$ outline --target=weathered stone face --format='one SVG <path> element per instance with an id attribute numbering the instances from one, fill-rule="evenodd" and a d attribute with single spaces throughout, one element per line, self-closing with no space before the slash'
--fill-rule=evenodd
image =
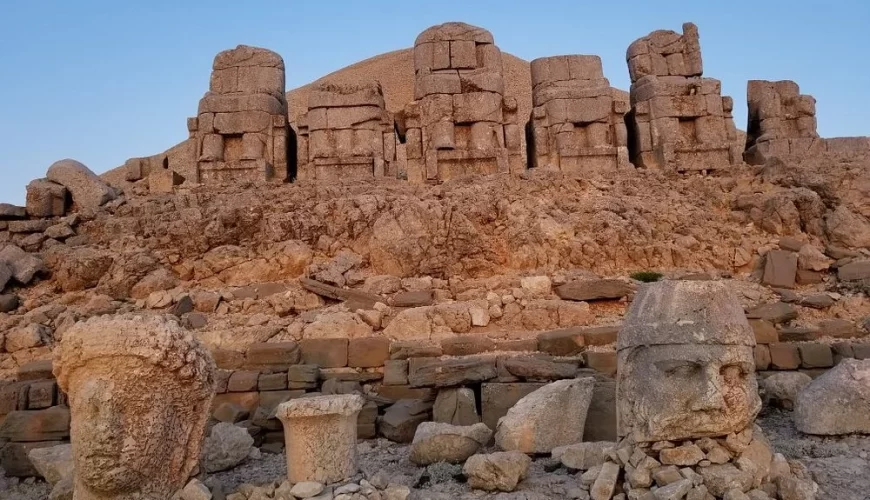
<path id="1" fill-rule="evenodd" d="M 633 348 L 620 352 L 618 362 L 620 366 L 620 395 L 618 409 L 622 431 L 627 431 L 626 426 L 630 422 L 633 435 L 643 441 L 671 440 L 722 435 L 744 428 L 751 423 L 760 408 L 754 374 L 753 348 L 744 346 L 700 345 L 682 345 L 665 345 Z"/>
<path id="2" fill-rule="evenodd" d="M 68 394 L 71 412 L 71 437 L 75 470 L 75 496 L 76 500 L 135 498 L 145 500 L 165 500 L 183 486 L 198 463 L 209 409 L 215 388 L 214 363 L 207 351 L 173 321 L 159 317 L 144 318 L 128 316 L 115 317 L 103 316 L 76 324 L 67 331 L 55 356 L 54 371 L 61 389 Z"/>
<path id="3" fill-rule="evenodd" d="M 719 436 L 741 431 L 751 424 L 760 409 L 761 404 L 754 372 L 754 335 L 739 304 L 723 282 L 709 281 L 666 281 L 641 287 L 628 313 L 618 341 L 617 422 L 619 436 L 630 436 L 637 441 L 657 441 Z"/>

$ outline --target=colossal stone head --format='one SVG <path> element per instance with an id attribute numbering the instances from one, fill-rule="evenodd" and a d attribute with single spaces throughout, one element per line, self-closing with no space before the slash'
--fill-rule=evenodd
<path id="1" fill-rule="evenodd" d="M 75 500 L 118 499 L 164 500 L 183 487 L 199 460 L 209 409 L 215 388 L 215 365 L 209 353 L 174 321 L 162 317 L 104 316 L 77 323 L 65 333 L 54 360 L 54 373 L 62 390 L 68 394 L 71 411 L 71 436 L 75 468 Z"/>
<path id="2" fill-rule="evenodd" d="M 761 406 L 755 375 L 754 334 L 739 303 L 722 281 L 664 281 L 641 287 L 631 305 L 618 338 L 617 413 L 617 428 L 620 436 L 629 436 L 637 442 L 672 440 L 719 436 L 741 431 L 753 422 Z"/>

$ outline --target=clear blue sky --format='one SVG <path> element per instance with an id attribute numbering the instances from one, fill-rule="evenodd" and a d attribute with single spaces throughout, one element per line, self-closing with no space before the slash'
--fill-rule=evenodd
<path id="1" fill-rule="evenodd" d="M 100 173 L 122 164 L 127 158 L 158 153 L 186 138 L 186 118 L 195 114 L 198 100 L 207 89 L 212 59 L 217 52 L 241 44 L 267 47 L 284 56 L 289 90 L 349 64 L 377 54 L 411 46 L 417 34 L 429 26 L 448 21 L 463 21 L 490 29 L 502 50 L 526 59 L 559 54 L 600 54 L 610 84 L 627 90 L 629 85 L 624 53 L 630 42 L 656 29 L 680 30 L 684 20 L 697 23 L 700 31 L 705 74 L 723 81 L 723 94 L 734 96 L 737 127 L 745 128 L 745 88 L 747 79 L 791 79 L 817 98 L 819 130 L 823 136 L 870 135 L 870 3 L 865 0 L 820 2 L 803 0 L 745 1 L 498 1 L 319 1 L 81 0 L 77 1 L 9 0 L 0 9 L 0 45 L 4 53 L 0 84 L 0 201 L 23 203 L 26 182 L 42 176 L 53 161 L 71 156 Z"/>

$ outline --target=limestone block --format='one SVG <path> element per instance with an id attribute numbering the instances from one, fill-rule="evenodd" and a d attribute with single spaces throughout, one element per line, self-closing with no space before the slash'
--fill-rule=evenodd
<path id="1" fill-rule="evenodd" d="M 492 431 L 485 425 L 481 423 L 465 426 L 433 422 L 424 422 L 417 427 L 411 447 L 409 460 L 418 465 L 427 465 L 439 462 L 462 463 L 477 452 L 480 448 L 488 443 L 492 436 Z"/>
<path id="2" fill-rule="evenodd" d="M 247 133 L 243 135 L 242 142 L 242 152 L 241 159 L 247 159 L 254 160 L 264 158 L 264 150 L 266 141 L 266 137 L 264 134 L 254 133 Z"/>
<path id="3" fill-rule="evenodd" d="M 283 96 L 285 85 L 285 74 L 283 68 L 255 66 L 247 66 L 238 68 L 238 91 L 241 92 L 254 94 L 259 93 L 275 95 L 277 97 Z"/>
<path id="4" fill-rule="evenodd" d="M 798 254 L 794 252 L 779 250 L 772 250 L 767 253 L 765 261 L 764 273 L 762 279 L 762 283 L 777 288 L 794 288 L 798 262 Z"/>
<path id="5" fill-rule="evenodd" d="M 476 45 L 474 41 L 464 40 L 450 41 L 450 67 L 457 69 L 473 69 L 477 67 L 477 58 Z"/>
<path id="6" fill-rule="evenodd" d="M 436 422 L 446 423 L 459 426 L 468 426 L 473 425 L 481 421 L 477 411 L 476 400 L 473 390 L 466 388 L 460 388 L 456 389 L 444 389 L 439 391 L 434 403 L 433 412 L 433 420 Z"/>
<path id="7" fill-rule="evenodd" d="M 453 95 L 453 118 L 456 123 L 470 123 L 483 121 L 501 123 L 503 118 L 502 111 L 503 100 L 501 95 L 493 92 L 471 92 Z"/>
<path id="8" fill-rule="evenodd" d="M 372 106 L 380 108 L 385 108 L 382 90 L 378 84 L 362 84 L 346 85 L 331 83 L 324 83 L 313 88 L 309 93 L 308 108 L 312 110 L 318 108 L 352 107 L 359 106 Z"/>
<path id="9" fill-rule="evenodd" d="M 355 128 L 367 122 L 374 122 L 380 125 L 384 118 L 384 113 L 383 108 L 372 106 L 354 106 L 356 107 L 327 108 L 327 118 L 328 128 L 336 129 L 349 128 Z"/>
<path id="10" fill-rule="evenodd" d="M 208 93 L 199 101 L 198 115 L 209 113 L 229 113 L 247 111 L 262 111 L 274 115 L 286 114 L 287 107 L 286 102 L 283 102 L 274 96 L 266 94 L 242 94 L 224 95 L 216 93 Z"/>
<path id="11" fill-rule="evenodd" d="M 70 478 L 73 476 L 74 468 L 72 453 L 72 449 L 70 444 L 56 445 L 58 446 L 43 447 L 31 449 L 28 453 L 28 457 L 33 465 L 42 477 L 49 483 L 54 485 L 66 478 Z"/>
<path id="12" fill-rule="evenodd" d="M 116 198 L 116 192 L 84 165 L 77 161 L 69 159 L 65 159 L 54 163 L 49 168 L 46 175 L 48 180 L 66 187 L 70 193 L 74 204 L 82 208 L 96 208 Z"/>
<path id="13" fill-rule="evenodd" d="M 459 75 L 462 89 L 466 92 L 493 92 L 502 95 L 504 94 L 504 79 L 500 73 L 486 68 L 473 70 L 463 70 Z"/>
<path id="14" fill-rule="evenodd" d="M 308 481 L 315 481 L 326 484 L 345 480 L 357 473 L 357 417 L 364 404 L 364 399 L 358 395 L 338 395 L 301 398 L 283 403 L 276 409 L 276 415 L 284 426 L 287 462 L 288 480 L 293 483 Z"/>
<path id="15" fill-rule="evenodd" d="M 65 215 L 69 202 L 68 192 L 66 187 L 46 179 L 37 179 L 30 182 L 27 187 L 26 202 L 26 210 L 29 215 L 33 217 L 52 217 Z"/>
<path id="16" fill-rule="evenodd" d="M 219 134 L 242 134 L 250 132 L 264 132 L 271 127 L 272 120 L 270 114 L 262 111 L 246 111 L 231 113 L 215 113 L 214 127 Z"/>
<path id="17" fill-rule="evenodd" d="M 221 422 L 212 427 L 209 437 L 205 440 L 203 448 L 203 461 L 206 472 L 211 473 L 227 470 L 237 466 L 247 459 L 255 441 L 244 427 L 236 426 L 231 423 Z"/>
<path id="18" fill-rule="evenodd" d="M 429 70 L 433 68 L 434 64 L 434 43 L 430 42 L 428 43 L 422 43 L 415 45 L 413 52 L 414 54 L 414 68 L 416 74 L 424 70 Z"/>
<path id="19" fill-rule="evenodd" d="M 496 443 L 502 450 L 515 450 L 527 453 L 549 453 L 554 448 L 582 441 L 585 422 L 593 391 L 594 379 L 590 378 L 563 380 L 549 384 L 531 393 L 518 401 L 498 423 L 496 433 Z"/>
<path id="20" fill-rule="evenodd" d="M 15 442 L 32 442 L 56 440 L 68 438 L 70 434 L 70 413 L 68 408 L 58 406 L 43 410 L 31 411 L 14 411 L 9 413 L 0 425 L 0 438 Z"/>
<path id="21" fill-rule="evenodd" d="M 491 33 L 485 29 L 459 22 L 450 22 L 439 25 L 435 25 L 422 32 L 415 40 L 415 46 L 428 42 L 444 41 L 463 40 L 473 41 L 479 44 L 493 44 L 494 41 Z"/>
<path id="22" fill-rule="evenodd" d="M 485 68 L 495 72 L 500 75 L 503 73 L 503 68 L 502 55 L 500 49 L 492 43 L 477 43 L 476 48 L 478 63 L 478 68 Z"/>
<path id="23" fill-rule="evenodd" d="M 432 70 L 450 69 L 450 41 L 438 41 L 432 43 L 433 49 Z"/>
<path id="24" fill-rule="evenodd" d="M 461 81 L 458 72 L 454 71 L 423 74 L 417 78 L 415 84 L 415 99 L 421 99 L 426 96 L 436 94 L 460 94 L 462 90 L 461 85 Z"/>
<path id="25" fill-rule="evenodd" d="M 149 192 L 153 194 L 162 193 L 172 193 L 175 186 L 182 184 L 184 182 L 184 178 L 174 171 L 167 169 L 161 169 L 153 171 L 148 177 Z"/>
<path id="26" fill-rule="evenodd" d="M 239 67 L 228 67 L 230 68 L 218 69 L 213 70 L 211 74 L 209 87 L 210 91 L 221 94 L 226 94 L 240 91 L 239 90 L 238 79 Z"/>
<path id="27" fill-rule="evenodd" d="M 798 394 L 795 406 L 794 418 L 797 429 L 807 434 L 830 435 L 857 433 L 870 434 L 870 369 L 870 360 L 860 360 L 844 359 L 835 367 L 805 386 Z"/>

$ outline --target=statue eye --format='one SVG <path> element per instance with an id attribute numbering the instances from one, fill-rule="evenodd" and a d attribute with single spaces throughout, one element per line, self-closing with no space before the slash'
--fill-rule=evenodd
<path id="1" fill-rule="evenodd" d="M 700 366 L 694 363 L 682 361 L 673 361 L 671 362 L 667 362 L 657 363 L 658 368 L 666 374 L 670 376 L 685 377 L 689 377 L 697 374 L 700 369 Z"/>

